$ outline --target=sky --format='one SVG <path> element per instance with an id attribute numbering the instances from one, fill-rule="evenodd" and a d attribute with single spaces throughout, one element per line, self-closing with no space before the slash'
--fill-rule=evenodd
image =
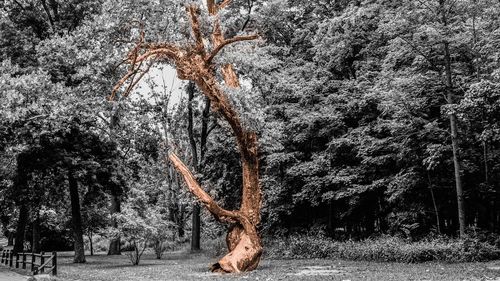
<path id="1" fill-rule="evenodd" d="M 154 102 L 153 91 L 162 94 L 170 94 L 171 96 L 169 103 L 169 110 L 173 109 L 180 101 L 184 92 L 182 89 L 186 82 L 178 79 L 175 69 L 171 66 L 165 64 L 152 67 L 139 83 L 136 88 L 136 90 L 131 97 L 132 99 L 136 98 L 137 99 L 142 96 L 147 100 Z"/>

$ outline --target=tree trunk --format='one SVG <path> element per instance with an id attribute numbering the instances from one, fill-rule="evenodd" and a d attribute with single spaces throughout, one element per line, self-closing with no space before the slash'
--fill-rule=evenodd
<path id="1" fill-rule="evenodd" d="M 334 201 L 335 200 L 331 199 L 328 204 L 328 213 L 327 226 L 327 230 L 330 237 L 333 237 L 335 233 L 334 220 Z"/>
<path id="2" fill-rule="evenodd" d="M 85 263 L 84 243 L 83 236 L 82 220 L 81 216 L 79 195 L 78 188 L 78 181 L 74 178 L 73 171 L 68 171 L 68 176 L 70 196 L 71 203 L 72 219 L 73 230 L 74 246 L 74 263 Z"/>
<path id="3" fill-rule="evenodd" d="M 205 158 L 207 147 L 207 142 L 210 131 L 208 127 L 210 112 L 211 103 L 209 98 L 205 96 L 205 103 L 204 108 L 202 114 L 202 124 L 201 128 L 200 145 L 200 160 L 199 162 L 200 166 L 200 170 L 202 170 L 202 166 L 205 160 Z"/>
<path id="4" fill-rule="evenodd" d="M 433 205 L 434 210 L 436 219 L 436 226 L 438 234 L 441 234 L 441 227 L 440 222 L 439 209 L 438 209 L 434 193 L 434 191 L 430 175 L 428 170 L 427 173 L 429 188 Z"/>
<path id="5" fill-rule="evenodd" d="M 19 253 L 24 251 L 25 229 L 28 222 L 29 210 L 28 206 L 26 204 L 22 204 L 20 207 L 19 212 L 19 216 L 16 230 L 15 243 L 13 250 L 14 254 Z"/>
<path id="6" fill-rule="evenodd" d="M 185 224 L 185 219 L 184 215 L 186 212 L 186 207 L 184 203 L 181 203 L 179 207 L 179 213 L 177 221 L 178 230 L 178 234 L 177 232 L 179 238 L 184 238 L 185 234 L 184 226 Z"/>
<path id="7" fill-rule="evenodd" d="M 15 233 L 10 231 L 6 232 L 8 233 L 7 238 L 8 238 L 8 242 L 7 246 L 14 246 L 14 237 Z"/>
<path id="8" fill-rule="evenodd" d="M 190 145 L 191 152 L 192 166 L 194 169 L 198 170 L 198 156 L 196 143 L 194 135 L 193 115 L 193 111 L 192 104 L 195 90 L 195 86 L 193 82 L 189 82 L 187 86 L 188 100 L 187 109 L 188 107 L 188 134 Z M 191 251 L 200 251 L 200 234 L 201 230 L 200 217 L 200 208 L 197 202 L 194 202 L 192 208 L 192 222 L 191 245 Z"/>
<path id="9" fill-rule="evenodd" d="M 199 203 L 195 202 L 192 207 L 192 223 L 191 244 L 191 251 L 199 251 L 200 249 L 200 236 L 201 229 L 200 212 L 200 208 Z"/>
<path id="10" fill-rule="evenodd" d="M 221 221 L 231 222 L 231 226 L 226 237 L 226 241 L 229 253 L 212 266 L 211 270 L 215 272 L 233 272 L 250 271 L 256 268 L 259 264 L 262 253 L 262 247 L 260 238 L 257 232 L 256 226 L 260 219 L 260 203 L 259 209 L 255 210 L 249 209 L 254 205 L 249 202 L 243 205 L 243 202 L 248 201 L 253 198 L 260 200 L 260 192 L 255 196 L 243 197 L 242 202 L 242 207 L 237 211 L 228 211 L 219 207 L 215 201 L 203 190 L 189 170 L 175 154 L 171 153 L 169 157 L 175 167 L 182 175 L 189 189 L 212 214 Z M 258 170 L 251 173 L 253 176 L 258 175 Z M 246 179 L 253 178 L 247 174 Z"/>
<path id="11" fill-rule="evenodd" d="M 94 255 L 93 244 L 93 235 L 92 231 L 89 231 L 88 236 L 89 240 L 90 254 L 92 256 Z"/>
<path id="12" fill-rule="evenodd" d="M 203 170 L 204 156 L 205 158 L 207 140 L 209 132 L 208 129 L 208 122 L 210 106 L 210 99 L 205 98 L 205 106 L 202 113 L 202 121 L 200 141 L 200 160 L 193 161 L 193 166 L 200 174 Z M 201 225 L 200 212 L 200 208 L 199 203 L 194 203 L 193 207 L 192 222 L 193 232 L 192 230 L 191 250 L 194 251 L 200 250 Z M 194 139 L 194 135 L 192 131 L 192 108 L 189 114 L 191 129 L 190 139 L 192 136 L 193 140 L 191 143 L 192 147 L 194 143 L 195 150 L 196 152 L 196 145 Z M 191 104 L 192 96 L 190 96 L 188 107 L 190 110 Z M 192 156 L 196 159 L 198 158 Z M 194 87 L 194 84 L 191 86 Z"/>
<path id="13" fill-rule="evenodd" d="M 458 130 L 456 114 L 453 112 L 449 114 L 451 137 L 451 141 L 453 153 L 454 172 L 455 178 L 458 214 L 459 230 L 459 235 L 462 239 L 465 234 L 465 213 L 463 193 L 463 189 L 460 172 L 461 168 L 459 157 Z M 450 106 L 454 104 L 454 100 L 453 85 L 451 63 L 451 57 L 449 45 L 449 42 L 445 40 L 443 44 L 446 80 L 446 88 L 447 102 Z M 443 25 L 446 27 L 448 26 L 447 17 L 444 5 L 444 0 L 440 0 L 440 8 Z"/>
<path id="14" fill-rule="evenodd" d="M 258 266 L 262 252 L 261 241 L 256 228 L 260 222 L 261 202 L 261 192 L 259 181 L 258 141 L 256 133 L 245 128 L 218 79 L 217 70 L 222 74 L 225 86 L 232 87 L 239 87 L 239 81 L 232 65 L 228 64 L 219 68 L 213 61 L 214 57 L 226 46 L 233 43 L 257 39 L 258 35 L 236 36 L 229 39 L 224 39 L 219 17 L 217 12 L 227 6 L 231 1 L 217 2 L 213 0 L 207 0 L 207 7 L 210 15 L 214 17 L 211 40 L 212 50 L 207 50 L 207 39 L 203 37 L 198 16 L 200 11 L 196 5 L 187 5 L 187 11 L 191 24 L 191 28 L 194 44 L 179 46 L 168 43 L 144 43 L 145 33 L 141 31 L 138 44 L 128 54 L 129 69 L 126 75 L 120 79 L 111 92 L 112 99 L 125 83 L 129 82 L 124 95 L 128 95 L 143 75 L 135 79 L 135 74 L 139 71 L 146 73 L 141 67 L 144 61 L 151 63 L 160 60 L 165 60 L 175 64 L 179 79 L 193 81 L 203 94 L 210 100 L 213 110 L 220 114 L 228 123 L 234 135 L 240 154 L 242 169 L 242 197 L 240 209 L 233 211 L 223 209 L 203 190 L 191 172 L 186 166 L 172 151 L 169 155 L 169 159 L 177 170 L 183 177 L 190 192 L 220 221 L 231 224 L 227 237 L 227 244 L 229 253 L 211 267 L 212 271 L 225 272 L 237 272 L 253 270 Z"/>
<path id="15" fill-rule="evenodd" d="M 40 221 L 38 213 L 38 211 L 37 210 L 35 215 L 34 213 L 33 223 L 32 221 L 32 252 L 35 253 L 39 253 L 41 252 L 40 245 Z"/>
<path id="16" fill-rule="evenodd" d="M 109 127 L 110 139 L 115 142 L 116 134 L 115 130 L 119 123 L 120 118 L 119 117 L 120 111 L 119 113 L 120 107 L 118 102 L 114 102 L 112 108 L 110 116 Z M 111 215 L 113 215 L 121 212 L 121 200 L 120 196 L 116 191 L 112 191 L 111 196 L 110 209 Z M 108 251 L 107 255 L 121 255 L 121 240 L 119 236 L 118 237 L 111 239 L 109 244 Z M 116 219 L 112 218 L 112 227 L 116 228 L 118 225 Z"/>
<path id="17" fill-rule="evenodd" d="M 120 255 L 121 253 L 121 242 L 120 237 L 112 239 L 111 238 L 110 242 L 107 255 Z M 116 195 L 112 195 L 111 198 L 111 207 L 110 209 L 112 214 L 120 213 L 121 211 L 121 205 L 120 196 Z M 116 228 L 118 225 L 117 226 L 117 222 L 114 218 L 111 225 Z"/>

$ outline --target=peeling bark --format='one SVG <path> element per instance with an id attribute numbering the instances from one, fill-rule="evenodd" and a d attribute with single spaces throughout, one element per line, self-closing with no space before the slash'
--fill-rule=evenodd
<path id="1" fill-rule="evenodd" d="M 260 238 L 257 231 L 256 226 L 246 214 L 249 212 L 243 212 L 243 203 L 241 209 L 237 211 L 229 211 L 222 208 L 203 190 L 190 171 L 186 166 L 175 154 L 171 153 L 169 157 L 174 166 L 183 177 L 190 192 L 195 195 L 206 208 L 220 221 L 231 223 L 232 225 L 226 237 L 226 242 L 228 247 L 229 253 L 209 268 L 215 272 L 237 272 L 254 270 L 259 264 L 262 253 L 262 247 Z M 243 202 L 247 198 L 243 198 Z"/>
<path id="2" fill-rule="evenodd" d="M 211 267 L 211 271 L 222 272 L 237 272 L 254 270 L 258 265 L 262 254 L 262 246 L 257 227 L 260 222 L 261 202 L 261 191 L 259 181 L 258 143 L 256 133 L 247 129 L 242 125 L 239 115 L 232 105 L 217 78 L 217 69 L 222 76 L 227 87 L 239 87 L 239 81 L 233 66 L 229 64 L 218 67 L 213 64 L 213 59 L 225 47 L 233 43 L 257 39 L 257 35 L 236 36 L 228 39 L 224 38 L 218 13 L 222 9 L 230 4 L 231 0 L 224 0 L 218 4 L 213 0 L 207 0 L 207 7 L 210 15 L 214 17 L 211 40 L 213 47 L 210 51 L 206 48 L 198 17 L 199 13 L 198 7 L 194 5 L 187 5 L 187 13 L 191 23 L 192 35 L 195 43 L 188 46 L 178 46 L 168 43 L 150 43 L 144 42 L 144 32 L 141 33 L 138 43 L 128 54 L 129 71 L 118 82 L 114 87 L 111 94 L 112 99 L 120 89 L 125 88 L 123 96 L 127 96 L 153 63 L 157 61 L 165 61 L 175 64 L 179 79 L 192 81 L 208 99 L 213 110 L 217 112 L 229 123 L 238 147 L 242 164 L 242 197 L 240 209 L 231 211 L 220 207 L 210 195 L 204 191 L 191 172 L 187 167 L 173 152 L 169 154 L 170 161 L 183 178 L 189 190 L 217 220 L 230 224 L 230 228 L 226 238 L 229 253 Z"/>

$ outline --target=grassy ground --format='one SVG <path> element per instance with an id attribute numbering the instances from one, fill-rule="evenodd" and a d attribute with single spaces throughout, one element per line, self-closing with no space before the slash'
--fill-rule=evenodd
<path id="1" fill-rule="evenodd" d="M 278 280 L 368 280 L 454 280 L 495 280 L 500 281 L 500 261 L 485 263 L 446 264 L 440 263 L 407 264 L 395 263 L 357 262 L 319 259 L 299 260 L 263 260 L 259 268 L 253 272 L 236 275 L 224 275 L 209 273 L 207 268 L 214 259 L 201 254 L 169 253 L 161 260 L 157 260 L 151 255 L 146 255 L 139 266 L 132 266 L 126 256 L 111 256 L 99 255 L 87 258 L 87 264 L 73 264 L 70 253 L 62 253 L 59 262 L 59 280 L 77 280 L 81 281 L 100 280 L 104 281 L 155 280 L 259 280 L 267 281 Z"/>

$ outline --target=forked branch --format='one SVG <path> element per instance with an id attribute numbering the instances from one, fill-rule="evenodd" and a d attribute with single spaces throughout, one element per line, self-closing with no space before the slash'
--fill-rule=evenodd
<path id="1" fill-rule="evenodd" d="M 200 26 L 198 18 L 198 7 L 194 5 L 188 5 L 187 7 L 187 11 L 190 18 L 191 23 L 191 27 L 193 34 L 193 38 L 195 39 L 197 52 L 198 51 L 199 52 L 205 53 L 205 49 L 203 41 L 203 37 L 200 28 Z"/>
<path id="2" fill-rule="evenodd" d="M 222 9 L 231 3 L 232 0 L 224 0 L 220 3 L 218 4 L 217 5 L 216 0 L 207 0 L 207 4 L 209 13 L 211 15 L 215 15 L 219 12 L 218 11 Z"/>
<path id="3" fill-rule="evenodd" d="M 254 40 L 259 38 L 260 37 L 256 34 L 252 34 L 254 35 L 236 36 L 230 39 L 226 39 L 216 46 L 212 51 L 206 60 L 206 64 L 210 64 L 214 57 L 226 46 L 237 42 Z"/>

